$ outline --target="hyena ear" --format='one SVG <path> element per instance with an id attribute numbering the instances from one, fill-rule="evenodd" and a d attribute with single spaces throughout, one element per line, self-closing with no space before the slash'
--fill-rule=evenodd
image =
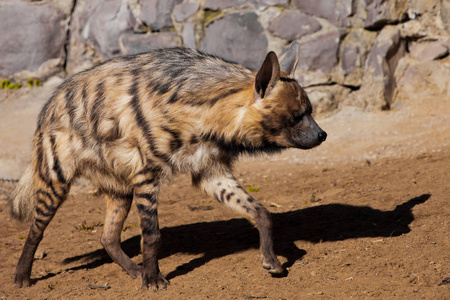
<path id="1" fill-rule="evenodd" d="M 256 76 L 255 83 L 255 95 L 257 99 L 261 99 L 265 97 L 270 91 L 274 86 L 276 82 L 280 79 L 280 66 L 276 54 L 272 51 L 267 54 L 267 55 L 261 67 Z"/>
<path id="2" fill-rule="evenodd" d="M 281 70 L 288 74 L 290 76 L 289 77 L 293 78 L 299 60 L 300 52 L 300 48 L 299 43 L 295 41 L 291 45 L 285 55 L 280 64 Z"/>

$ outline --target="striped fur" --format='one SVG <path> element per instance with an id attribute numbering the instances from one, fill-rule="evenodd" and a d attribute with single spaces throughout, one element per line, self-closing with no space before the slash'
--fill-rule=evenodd
<path id="1" fill-rule="evenodd" d="M 197 51 L 180 48 L 162 50 L 114 59 L 71 77 L 64 82 L 45 105 L 39 117 L 33 144 L 32 163 L 19 182 L 15 198 L 11 204 L 13 216 L 22 219 L 31 218 L 33 222 L 13 279 L 18 286 L 29 285 L 33 256 L 47 226 L 61 203 L 66 199 L 72 182 L 79 177 L 86 177 L 107 195 L 107 214 L 101 242 L 111 257 L 133 277 L 142 277 L 144 288 L 165 288 L 168 282 L 160 272 L 156 258 L 160 240 L 157 213 L 158 194 L 161 185 L 175 173 L 190 173 L 194 185 L 251 220 L 260 231 L 262 264 L 272 273 L 279 273 L 283 271 L 273 251 L 271 215 L 237 183 L 231 172 L 233 164 L 240 154 L 274 153 L 288 147 L 309 148 L 319 145 L 327 136 L 311 118 L 311 105 L 304 91 L 291 76 L 298 60 L 298 45 L 294 43 L 282 63 L 283 71 L 275 54 L 270 51 L 257 74 L 241 66 Z M 134 199 L 141 219 L 143 267 L 137 265 L 120 249 L 120 231 Z"/>

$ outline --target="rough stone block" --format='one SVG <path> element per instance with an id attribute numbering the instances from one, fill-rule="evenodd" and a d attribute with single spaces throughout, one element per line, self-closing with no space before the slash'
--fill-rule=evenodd
<path id="1" fill-rule="evenodd" d="M 16 73 L 26 70 L 32 72 L 36 72 L 37 77 L 46 76 L 61 70 L 65 57 L 64 46 L 66 39 L 68 16 L 51 4 L 46 2 L 32 3 L 28 1 L 12 1 L 8 0 L 0 4 L 0 18 L 1 22 L 0 47 L 0 56 L 2 61 L 0 64 L 0 76 L 4 77 L 8 77 Z M 41 68 L 42 73 L 38 69 L 45 64 L 52 66 L 49 68 Z"/>
<path id="2" fill-rule="evenodd" d="M 355 13 L 355 9 L 354 0 L 337 0 L 333 1 L 325 0 L 294 0 L 297 7 L 301 12 L 312 15 L 318 17 L 324 18 L 328 20 L 332 23 L 338 26 L 348 26 L 347 18 L 351 16 Z"/>
<path id="3" fill-rule="evenodd" d="M 178 22 L 182 22 L 186 20 L 195 14 L 198 10 L 200 6 L 200 3 L 196 2 L 185 2 L 175 6 L 175 7 L 173 11 L 173 16 L 175 21 Z"/>
<path id="4" fill-rule="evenodd" d="M 346 88 L 336 84 L 332 85 L 328 85 L 309 87 L 305 89 L 307 93 L 313 107 L 313 111 L 318 114 L 327 112 L 332 111 L 338 108 L 339 103 L 343 103 L 341 102 L 349 96 L 350 90 Z"/>
<path id="5" fill-rule="evenodd" d="M 195 49 L 197 48 L 195 34 L 195 25 L 192 23 L 187 23 L 183 25 L 182 36 L 184 46 L 190 48 Z"/>
<path id="6" fill-rule="evenodd" d="M 163 0 L 165 1 L 157 0 L 140 0 L 140 7 L 141 11 L 140 15 L 140 19 L 144 22 L 149 26 L 151 30 L 156 31 L 160 30 L 166 27 L 173 27 L 171 16 L 173 10 L 176 5 L 182 2 L 182 0 Z"/>
<path id="7" fill-rule="evenodd" d="M 145 34 L 141 34 L 125 33 L 120 37 L 121 51 L 124 54 L 132 55 L 135 54 L 147 52 L 154 49 L 177 47 L 177 36 L 176 32 L 160 32 L 162 33 Z"/>
<path id="8" fill-rule="evenodd" d="M 279 16 L 270 23 L 268 30 L 277 36 L 287 40 L 292 41 L 298 39 L 303 36 L 309 34 L 319 31 L 322 27 L 321 25 L 315 18 L 296 11 L 286 11 Z"/>
<path id="9" fill-rule="evenodd" d="M 329 73 L 337 65 L 338 59 L 338 51 L 341 37 L 342 37 L 341 33 L 337 30 L 331 30 L 322 34 L 314 36 L 310 38 L 302 40 L 300 44 L 301 50 L 301 57 L 299 63 L 299 68 L 310 71 L 320 70 L 325 73 Z"/>
<path id="10" fill-rule="evenodd" d="M 408 1 L 400 0 L 387 1 L 385 0 L 366 0 L 365 2 L 366 6 L 365 7 L 367 11 L 367 17 L 364 24 L 364 27 L 370 29 L 382 28 L 385 24 L 393 24 L 405 19 L 407 17 Z"/>
<path id="11" fill-rule="evenodd" d="M 375 106 L 379 108 L 389 108 L 392 102 L 396 86 L 396 82 L 394 74 L 399 60 L 405 55 L 405 41 L 401 39 L 400 30 L 394 26 L 386 26 L 379 34 L 369 54 L 365 68 L 365 75 L 363 79 L 363 88 L 366 92 L 370 92 L 372 96 L 372 100 L 367 104 L 370 106 Z"/>
<path id="12" fill-rule="evenodd" d="M 252 12 L 247 13 L 235 13 L 229 14 L 222 18 L 213 22 L 206 28 L 205 35 L 200 44 L 200 49 L 208 53 L 214 54 L 229 60 L 240 63 L 247 67 L 254 69 L 259 68 L 266 54 L 268 42 L 263 29 L 258 20 L 258 16 Z"/>
<path id="13" fill-rule="evenodd" d="M 341 43 L 339 55 L 342 74 L 342 78 L 338 80 L 341 83 L 352 86 L 360 86 L 362 83 L 362 79 L 364 72 L 364 67 L 368 54 L 378 33 L 369 31 L 360 28 L 351 30 L 345 37 Z"/>
<path id="14" fill-rule="evenodd" d="M 443 23 L 444 27 L 449 34 L 450 34 L 450 1 L 446 1 L 444 0 L 442 1 L 441 2 L 441 6 L 440 13 L 441 19 Z"/>
<path id="15" fill-rule="evenodd" d="M 247 7 L 264 8 L 270 6 L 276 6 L 289 7 L 289 0 L 207 0 L 204 6 L 204 9 L 216 11 L 231 8 L 235 8 L 237 9 Z"/>
<path id="16" fill-rule="evenodd" d="M 96 0 L 78 0 L 72 16 L 70 42 L 68 49 L 67 71 L 70 73 L 80 71 L 106 59 L 122 54 L 120 50 L 119 39 L 122 34 L 126 32 L 131 32 L 136 25 L 136 21 L 127 4 L 119 0 L 104 1 Z"/>
<path id="17" fill-rule="evenodd" d="M 425 61 L 429 61 L 441 58 L 449 54 L 449 49 L 437 40 L 433 42 L 414 43 L 409 47 L 411 55 L 415 58 L 419 60 Z"/>
<path id="18" fill-rule="evenodd" d="M 113 1 L 102 1 L 91 14 L 84 29 L 89 31 L 87 35 L 90 40 L 96 45 L 98 49 L 105 59 L 107 59 L 121 54 L 118 40 L 121 34 L 125 32 L 131 32 L 134 25 L 134 18 L 126 3 L 119 0 Z"/>

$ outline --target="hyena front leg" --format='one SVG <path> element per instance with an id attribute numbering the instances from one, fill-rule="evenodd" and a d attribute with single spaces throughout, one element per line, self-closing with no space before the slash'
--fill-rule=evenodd
<path id="1" fill-rule="evenodd" d="M 159 289 L 165 289 L 169 283 L 165 278 L 160 271 L 157 257 L 161 242 L 161 237 L 158 220 L 157 208 L 159 185 L 160 184 L 158 170 L 152 169 L 145 169 L 139 172 L 134 181 L 134 197 L 141 223 L 142 239 L 142 253 L 143 257 L 142 280 L 142 289 L 148 289 L 149 285 L 155 292 Z"/>
<path id="2" fill-rule="evenodd" d="M 120 245 L 120 238 L 124 222 L 129 212 L 133 197 L 132 195 L 108 195 L 106 200 L 107 204 L 107 208 L 105 222 L 101 242 L 110 257 L 126 271 L 132 278 L 138 278 L 141 274 L 141 268 L 128 257 L 123 251 Z"/>
<path id="3" fill-rule="evenodd" d="M 71 184 L 62 182 L 49 180 L 50 181 L 45 182 L 41 179 L 35 179 L 39 182 L 35 188 L 35 194 L 29 197 L 37 197 L 37 199 L 34 216 L 22 253 L 20 257 L 14 274 L 13 281 L 17 287 L 28 286 L 30 285 L 30 278 L 34 256 L 38 246 L 43 237 L 44 231 L 54 216 L 58 208 L 67 197 Z"/>
<path id="4" fill-rule="evenodd" d="M 194 185 L 198 186 L 208 194 L 214 197 L 220 202 L 228 206 L 233 210 L 238 212 L 251 221 L 258 229 L 260 237 L 260 255 L 262 266 L 273 274 L 278 274 L 283 272 L 281 265 L 274 252 L 273 247 L 272 224 L 270 213 L 258 202 L 243 189 L 240 184 L 236 181 L 231 173 L 226 172 L 223 174 L 210 176 L 206 174 L 193 176 L 193 181 Z"/>

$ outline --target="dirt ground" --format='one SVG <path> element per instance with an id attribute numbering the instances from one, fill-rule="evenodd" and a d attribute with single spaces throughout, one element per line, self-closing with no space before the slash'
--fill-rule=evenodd
<path id="1" fill-rule="evenodd" d="M 160 195 L 159 211 L 163 242 L 160 258 L 160 268 L 171 284 L 166 291 L 142 291 L 140 279 L 132 279 L 110 259 L 99 243 L 105 207 L 101 196 L 90 193 L 94 188 L 84 181 L 73 187 L 71 194 L 52 221 L 38 250 L 32 273 L 33 286 L 17 290 L 12 283 L 12 277 L 29 225 L 11 221 L 6 201 L 15 186 L 14 182 L 0 182 L 0 296 L 9 299 L 350 299 L 450 299 L 450 209 L 448 205 L 450 188 L 450 98 L 431 96 L 400 100 L 390 112 L 363 112 L 348 107 L 328 116 L 319 116 L 318 121 L 329 134 L 329 139 L 320 147 L 310 151 L 290 150 L 277 156 L 253 159 L 245 158 L 236 167 L 235 174 L 244 187 L 251 189 L 251 194 L 271 211 L 275 226 L 275 251 L 287 271 L 282 277 L 273 277 L 262 268 L 259 262 L 257 231 L 248 222 L 191 187 L 189 177 L 179 176 L 164 188 Z M 134 261 L 141 262 L 137 209 L 133 206 L 122 234 L 122 246 Z M 7 139 L 15 133 L 3 125 L 0 135 L 3 147 L 8 147 Z M 34 127 L 34 119 L 20 121 L 29 127 Z"/>

